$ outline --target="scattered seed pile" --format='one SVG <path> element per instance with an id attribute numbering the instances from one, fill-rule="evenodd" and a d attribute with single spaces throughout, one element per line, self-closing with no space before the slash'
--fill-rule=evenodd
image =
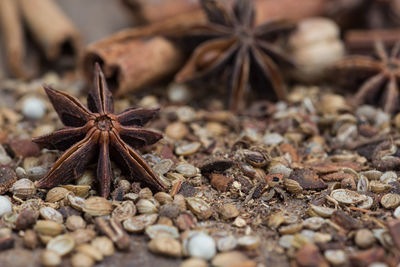
<path id="1" fill-rule="evenodd" d="M 162 181 L 170 187 L 166 192 L 154 192 L 123 176 L 116 165 L 112 167 L 114 178 L 109 199 L 99 197 L 94 173 L 97 164 L 90 165 L 83 175 L 72 184 L 58 186 L 49 190 L 36 188 L 35 183 L 45 175 L 62 152 L 54 150 L 40 150 L 30 138 L 53 132 L 63 126 L 44 94 L 41 84 L 45 82 L 82 99 L 87 96 L 80 81 L 73 83 L 48 73 L 44 78 L 28 83 L 10 80 L 4 82 L 0 91 L 0 167 L 0 262 L 2 266 L 26 266 L 33 262 L 47 266 L 147 266 L 332 266 L 396 266 L 400 259 L 400 185 L 397 171 L 400 169 L 399 142 L 400 115 L 391 116 L 372 106 L 360 106 L 356 110 L 347 105 L 343 97 L 317 87 L 294 86 L 286 103 L 255 102 L 238 116 L 222 109 L 223 104 L 213 99 L 205 109 L 194 109 L 188 101 L 192 92 L 185 87 L 171 86 L 166 96 L 157 91 L 140 99 L 115 99 L 115 108 L 117 113 L 133 105 L 149 108 L 161 107 L 160 115 L 145 127 L 164 133 L 164 138 L 157 143 L 141 150 L 142 155 Z"/>

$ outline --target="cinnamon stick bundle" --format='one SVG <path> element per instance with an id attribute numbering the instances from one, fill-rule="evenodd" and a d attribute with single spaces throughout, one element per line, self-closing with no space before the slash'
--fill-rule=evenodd
<path id="1" fill-rule="evenodd" d="M 106 77 L 112 85 L 112 89 L 118 95 L 144 87 L 174 73 L 182 66 L 184 57 L 183 52 L 168 39 L 160 37 L 145 40 L 141 39 L 150 35 L 161 35 L 173 30 L 185 28 L 194 25 L 206 23 L 206 17 L 198 5 L 193 4 L 191 0 L 170 0 L 151 2 L 146 6 L 147 1 L 137 0 L 148 21 L 156 22 L 145 26 L 121 31 L 105 39 L 90 45 L 84 53 L 82 67 L 86 77 L 90 80 L 93 75 L 92 67 L 96 61 L 103 65 Z M 286 0 L 255 0 L 257 25 L 270 19 L 284 19 L 298 20 L 305 17 L 319 15 L 325 12 L 326 0 L 304 0 L 300 1 Z M 157 52 L 150 53 L 152 49 Z M 173 6 L 167 9 L 169 5 Z M 178 9 L 171 8 L 175 6 Z M 127 62 L 136 62 L 130 64 Z"/>
<path id="2" fill-rule="evenodd" d="M 59 58 L 67 57 L 76 63 L 80 52 L 81 42 L 81 38 L 78 30 L 55 3 L 53 0 L 41 0 L 37 1 L 27 0 L 19 0 L 21 11 L 28 27 L 36 40 L 40 45 L 46 56 L 49 61 L 53 61 Z"/>
<path id="3" fill-rule="evenodd" d="M 124 2 L 131 6 L 134 13 L 148 23 L 155 23 L 163 21 L 170 18 L 175 18 L 189 13 L 193 16 L 202 18 L 197 22 L 205 22 L 205 17 L 202 11 L 198 0 L 165 0 L 161 1 L 157 0 L 124 0 Z M 296 20 L 306 17 L 319 15 L 325 12 L 329 4 L 327 0 L 303 0 L 299 1 L 287 0 L 254 0 L 256 7 L 256 25 L 264 22 L 268 19 L 283 19 L 281 18 Z M 228 2 L 233 0 L 224 0 Z"/>
<path id="4" fill-rule="evenodd" d="M 84 71 L 88 79 L 91 80 L 94 64 L 95 62 L 99 62 L 103 70 L 110 88 L 109 89 L 119 95 L 127 92 L 150 84 L 176 72 L 183 63 L 183 56 L 181 51 L 171 42 L 164 38 L 157 37 L 114 42 L 110 44 L 108 40 L 90 45 L 86 50 L 83 62 Z"/>
<path id="5" fill-rule="evenodd" d="M 0 0 L 0 26 L 3 38 L 9 68 L 12 74 L 19 78 L 30 78 L 39 68 L 39 64 L 26 68 L 27 62 L 32 56 L 32 50 L 27 48 L 25 37 L 24 25 L 25 25 L 49 62 L 55 62 L 56 60 L 64 66 L 71 66 L 78 62 L 81 51 L 82 44 L 80 35 L 78 30 L 66 16 L 53 0 Z"/>
<path id="6" fill-rule="evenodd" d="M 2 0 L 0 3 L 0 26 L 5 49 L 7 51 L 6 56 L 7 63 L 9 67 L 11 72 L 16 76 L 22 78 L 28 78 L 33 74 L 30 72 L 25 68 L 24 61 L 26 55 L 25 44 L 22 22 L 20 18 L 20 13 L 18 9 L 18 3 L 14 0 Z"/>
<path id="7" fill-rule="evenodd" d="M 346 33 L 344 38 L 346 46 L 349 51 L 353 53 L 369 53 L 374 50 L 374 46 L 376 41 L 382 41 L 387 47 L 391 47 L 395 45 L 400 39 L 400 31 L 399 27 L 394 29 L 381 29 L 359 30 L 350 30 Z"/>

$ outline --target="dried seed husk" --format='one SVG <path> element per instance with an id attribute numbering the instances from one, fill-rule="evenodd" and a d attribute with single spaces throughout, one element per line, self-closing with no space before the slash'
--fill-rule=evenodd
<path id="1" fill-rule="evenodd" d="M 113 243 L 109 238 L 103 236 L 101 237 L 97 237 L 91 241 L 91 245 L 102 253 L 103 256 L 110 256 L 114 254 L 115 250 Z"/>
<path id="2" fill-rule="evenodd" d="M 358 193 L 355 191 L 353 191 L 345 189 L 336 189 L 331 192 L 330 196 L 334 199 L 343 204 L 357 204 L 361 202 L 365 201 L 366 197 L 365 195 L 362 195 Z"/>
<path id="3" fill-rule="evenodd" d="M 242 150 L 243 155 L 246 161 L 253 166 L 256 167 L 260 168 L 266 166 L 270 160 L 269 156 L 258 151 L 249 150 L 245 149 L 246 150 Z"/>
<path id="4" fill-rule="evenodd" d="M 147 214 L 156 213 L 158 212 L 158 208 L 155 200 L 153 201 L 150 199 L 141 199 L 136 203 L 136 207 L 139 213 L 142 214 Z"/>
<path id="5" fill-rule="evenodd" d="M 299 223 L 295 223 L 297 224 L 292 224 L 285 226 L 280 227 L 279 229 L 279 233 L 283 235 L 293 234 L 300 231 L 302 229 L 303 225 Z"/>
<path id="6" fill-rule="evenodd" d="M 46 246 L 46 249 L 51 250 L 56 252 L 61 256 L 63 256 L 68 254 L 74 249 L 75 245 L 74 239 L 69 235 L 59 235 L 48 242 Z"/>
<path id="7" fill-rule="evenodd" d="M 237 239 L 238 246 L 246 250 L 252 250 L 257 249 L 260 245 L 261 241 L 259 237 L 257 236 L 244 236 Z"/>
<path id="8" fill-rule="evenodd" d="M 11 190 L 14 195 L 20 198 L 25 199 L 32 196 L 36 193 L 36 188 L 34 184 L 31 180 L 24 178 L 16 181 L 12 186 Z"/>
<path id="9" fill-rule="evenodd" d="M 157 235 L 156 237 L 149 242 L 148 247 L 150 251 L 156 254 L 159 254 L 178 258 L 182 256 L 182 246 L 180 242 L 168 235 Z"/>
<path id="10" fill-rule="evenodd" d="M 171 203 L 173 200 L 172 196 L 169 194 L 165 192 L 159 192 L 155 194 L 154 197 L 160 204 L 161 205 L 168 204 L 166 203 Z"/>
<path id="11" fill-rule="evenodd" d="M 361 192 L 365 192 L 369 191 L 369 181 L 366 176 L 362 175 L 360 175 L 360 178 L 357 183 L 357 191 Z"/>
<path id="12" fill-rule="evenodd" d="M 296 181 L 292 179 L 284 179 L 283 182 L 283 184 L 287 190 L 288 191 L 291 193 L 296 194 L 300 193 L 304 190 L 303 189 L 300 184 Z"/>
<path id="13" fill-rule="evenodd" d="M 63 185 L 61 187 L 66 189 L 73 193 L 77 196 L 80 197 L 84 198 L 88 196 L 89 192 L 89 191 L 91 188 L 91 186 L 87 185 Z"/>
<path id="14" fill-rule="evenodd" d="M 207 219 L 212 215 L 212 211 L 209 205 L 203 200 L 199 198 L 193 197 L 188 197 L 190 198 L 186 198 L 186 202 L 188 206 L 188 207 L 199 219 L 203 220 Z"/>
<path id="15" fill-rule="evenodd" d="M 324 219 L 320 217 L 310 217 L 312 218 L 308 218 L 302 222 L 303 226 L 304 227 L 313 230 L 319 230 L 325 222 L 325 219 Z"/>
<path id="16" fill-rule="evenodd" d="M 177 228 L 173 226 L 164 225 L 158 224 L 154 224 L 156 225 L 151 225 L 146 227 L 145 231 L 146 235 L 152 239 L 156 237 L 158 235 L 168 235 L 174 238 L 178 239 L 179 237 L 179 232 Z"/>
<path id="17" fill-rule="evenodd" d="M 285 218 L 282 213 L 275 213 L 271 215 L 268 220 L 268 226 L 274 229 L 278 228 L 279 226 L 285 222 Z"/>
<path id="18" fill-rule="evenodd" d="M 51 189 L 47 192 L 46 198 L 46 202 L 49 202 L 53 203 L 62 200 L 66 197 L 69 192 L 67 189 L 60 187 L 55 187 Z"/>
<path id="19" fill-rule="evenodd" d="M 382 206 L 387 209 L 393 209 L 399 206 L 400 204 L 400 195 L 391 193 L 387 193 L 389 194 L 385 194 L 381 199 L 381 201 L 380 201 Z"/>
<path id="20" fill-rule="evenodd" d="M 71 233 L 70 234 L 74 239 L 76 245 L 78 245 L 89 242 L 90 241 L 96 236 L 96 232 L 93 230 L 88 228 L 86 229 L 78 229 Z"/>
<path id="21" fill-rule="evenodd" d="M 78 229 L 83 229 L 86 227 L 86 223 L 84 219 L 80 216 L 76 215 L 71 215 L 73 216 L 69 216 L 66 221 L 66 224 L 65 224 L 68 230 L 73 231 L 74 231 Z"/>
<path id="22" fill-rule="evenodd" d="M 119 221 L 123 221 L 129 218 L 134 216 L 136 213 L 136 209 L 135 204 L 131 201 L 124 201 L 114 209 L 111 216 Z"/>
<path id="23" fill-rule="evenodd" d="M 67 197 L 69 203 L 71 207 L 72 207 L 79 211 L 83 211 L 85 201 L 86 200 L 80 197 L 77 197 L 71 194 L 70 193 Z"/>
<path id="24" fill-rule="evenodd" d="M 381 193 L 386 192 L 390 190 L 392 186 L 389 184 L 387 184 L 377 181 L 374 180 L 370 182 L 370 190 L 375 193 Z"/>
<path id="25" fill-rule="evenodd" d="M 154 213 L 152 214 L 144 214 L 129 218 L 123 222 L 124 229 L 129 232 L 136 233 L 142 232 L 146 227 L 153 224 L 157 221 L 158 216 L 159 215 Z"/>
<path id="26" fill-rule="evenodd" d="M 153 195 L 152 191 L 148 188 L 147 187 L 142 189 L 141 189 L 138 194 L 140 199 L 149 199 L 153 197 Z"/>
<path id="27" fill-rule="evenodd" d="M 94 176 L 93 171 L 88 170 L 84 172 L 82 176 L 77 179 L 76 182 L 77 185 L 86 186 L 91 186 L 93 184 L 94 180 Z"/>
<path id="28" fill-rule="evenodd" d="M 364 209 L 370 209 L 372 206 L 374 201 L 372 197 L 368 196 L 365 197 L 367 197 L 366 200 L 358 204 L 358 207 Z"/>
<path id="29" fill-rule="evenodd" d="M 24 232 L 23 243 L 25 247 L 32 249 L 36 248 L 38 244 L 38 237 L 36 233 L 32 230 L 29 229 Z"/>
<path id="30" fill-rule="evenodd" d="M 61 265 L 62 260 L 61 259 L 60 255 L 56 252 L 51 250 L 44 250 L 42 253 L 41 258 L 41 262 L 43 266 L 48 267 L 53 267 Z"/>
<path id="31" fill-rule="evenodd" d="M 78 252 L 71 257 L 71 263 L 72 267 L 90 267 L 94 265 L 94 259 L 86 254 L 79 252 Z"/>
<path id="32" fill-rule="evenodd" d="M 375 170 L 370 170 L 366 171 L 360 172 L 360 175 L 363 175 L 368 178 L 367 179 L 371 181 L 374 180 L 379 180 L 383 173 L 381 171 Z"/>
<path id="33" fill-rule="evenodd" d="M 64 229 L 63 225 L 60 224 L 54 221 L 48 220 L 38 220 L 35 225 L 34 228 L 34 229 L 37 233 L 41 235 L 52 236 L 56 236 L 60 234 Z"/>
<path id="34" fill-rule="evenodd" d="M 110 215 L 113 209 L 111 202 L 106 199 L 102 197 L 93 196 L 85 200 L 84 204 L 83 211 L 92 216 L 101 216 Z"/>
<path id="35" fill-rule="evenodd" d="M 95 260 L 96 261 L 102 261 L 103 259 L 103 255 L 98 249 L 91 245 L 87 244 L 83 244 L 76 247 L 76 251 L 80 252 L 89 256 Z"/>
<path id="36" fill-rule="evenodd" d="M 310 207 L 309 211 L 311 211 L 317 215 L 318 216 L 325 218 L 329 218 L 333 213 L 335 210 L 335 209 L 327 207 L 319 206 L 311 204 Z M 310 213 L 311 216 L 315 216 L 315 215 L 311 215 Z"/>
<path id="37" fill-rule="evenodd" d="M 40 216 L 46 220 L 51 220 L 61 224 L 63 223 L 63 218 L 62 214 L 53 208 L 51 207 L 41 207 L 39 211 L 40 215 Z"/>

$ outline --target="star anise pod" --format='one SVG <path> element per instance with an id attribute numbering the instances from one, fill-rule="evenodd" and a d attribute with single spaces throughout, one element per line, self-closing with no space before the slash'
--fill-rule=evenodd
<path id="1" fill-rule="evenodd" d="M 375 45 L 376 57 L 370 56 L 350 56 L 335 64 L 335 68 L 336 68 L 342 71 L 347 71 L 347 76 L 353 76 L 353 72 L 355 72 L 355 76 L 366 77 L 355 95 L 354 104 L 359 105 L 364 103 L 369 104 L 381 105 L 385 112 L 389 113 L 393 113 L 399 110 L 399 94 L 400 64 L 400 59 L 399 55 L 400 51 L 400 41 L 393 48 L 390 54 L 387 53 L 382 42 L 376 42 Z"/>
<path id="2" fill-rule="evenodd" d="M 103 197 L 108 197 L 113 176 L 110 158 L 132 179 L 137 180 L 156 190 L 164 190 L 166 186 L 154 173 L 151 168 L 135 149 L 157 142 L 163 135 L 141 127 L 158 113 L 158 109 L 130 108 L 119 114 L 114 114 L 112 93 L 108 90 L 104 75 L 97 63 L 95 70 L 94 88 L 89 92 L 87 100 L 88 109 L 76 98 L 63 92 L 55 90 L 49 86 L 43 86 L 62 123 L 67 127 L 32 140 L 43 147 L 51 149 L 66 150 L 64 154 L 56 161 L 45 177 L 38 182 L 37 186 L 41 188 L 49 188 L 66 183 L 81 176 L 88 165 L 97 160 L 97 171 L 96 175 L 97 181 L 100 185 L 100 192 Z"/>
<path id="3" fill-rule="evenodd" d="M 191 27 L 183 32 L 190 37 L 200 37 L 204 41 L 196 48 L 191 57 L 183 68 L 176 76 L 177 82 L 187 82 L 202 78 L 209 75 L 218 73 L 229 68 L 230 73 L 229 86 L 230 96 L 229 103 L 232 110 L 237 110 L 240 102 L 242 100 L 245 87 L 249 84 L 253 90 L 273 100 L 286 98 L 287 94 L 284 82 L 277 63 L 288 66 L 294 66 L 291 60 L 280 47 L 275 44 L 279 36 L 294 29 L 294 24 L 283 21 L 271 21 L 258 26 L 254 25 L 254 9 L 253 2 L 249 0 L 234 0 L 233 5 L 224 5 L 223 1 L 209 0 L 201 0 L 202 7 L 208 18 L 208 23 L 204 25 Z M 272 86 L 273 91 L 269 90 Z"/>

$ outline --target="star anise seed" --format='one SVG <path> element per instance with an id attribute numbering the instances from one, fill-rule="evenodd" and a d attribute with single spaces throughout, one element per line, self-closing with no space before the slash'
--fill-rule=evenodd
<path id="1" fill-rule="evenodd" d="M 335 68 L 344 71 L 348 71 L 347 76 L 352 74 L 349 72 L 357 72 L 361 76 L 367 76 L 367 77 L 358 90 L 355 96 L 355 105 L 365 104 L 363 103 L 379 105 L 380 104 L 386 113 L 393 113 L 399 110 L 399 101 L 400 93 L 399 89 L 400 69 L 400 41 L 395 45 L 389 55 L 386 51 L 382 42 L 376 42 L 375 47 L 377 58 L 370 56 L 350 56 L 342 60 L 335 65 Z"/>
<path id="2" fill-rule="evenodd" d="M 295 66 L 291 60 L 280 47 L 274 44 L 278 37 L 294 29 L 294 24 L 283 21 L 271 21 L 258 26 L 254 26 L 254 9 L 253 2 L 249 0 L 235 0 L 233 6 L 223 5 L 222 1 L 210 0 L 201 0 L 202 7 L 209 21 L 206 25 L 196 26 L 184 31 L 184 35 L 201 37 L 205 41 L 196 48 L 191 57 L 183 68 L 176 76 L 177 82 L 187 82 L 202 78 L 233 66 L 230 76 L 229 83 L 230 95 L 229 104 L 232 110 L 236 111 L 243 97 L 245 87 L 249 84 L 253 90 L 271 99 L 285 99 L 287 94 L 284 82 L 277 63 L 289 66 Z M 268 90 L 271 86 L 274 92 Z"/>
<path id="3" fill-rule="evenodd" d="M 51 149 L 66 150 L 62 156 L 56 161 L 45 177 L 40 180 L 37 185 L 40 188 L 50 188 L 60 184 L 64 184 L 81 176 L 88 165 L 97 159 L 97 171 L 96 175 L 97 181 L 100 185 L 101 196 L 107 198 L 110 192 L 111 181 L 113 180 L 113 173 L 111 167 L 111 158 L 132 180 L 139 181 L 155 190 L 163 190 L 167 187 L 155 174 L 150 167 L 135 149 L 148 145 L 153 144 L 162 138 L 161 134 L 141 128 L 158 113 L 158 109 L 130 108 L 119 114 L 114 114 L 112 93 L 108 90 L 104 75 L 97 63 L 95 70 L 94 88 L 88 94 L 88 109 L 78 99 L 63 92 L 56 90 L 49 86 L 43 86 L 60 119 L 66 127 L 49 134 L 32 140 L 43 147 Z"/>

